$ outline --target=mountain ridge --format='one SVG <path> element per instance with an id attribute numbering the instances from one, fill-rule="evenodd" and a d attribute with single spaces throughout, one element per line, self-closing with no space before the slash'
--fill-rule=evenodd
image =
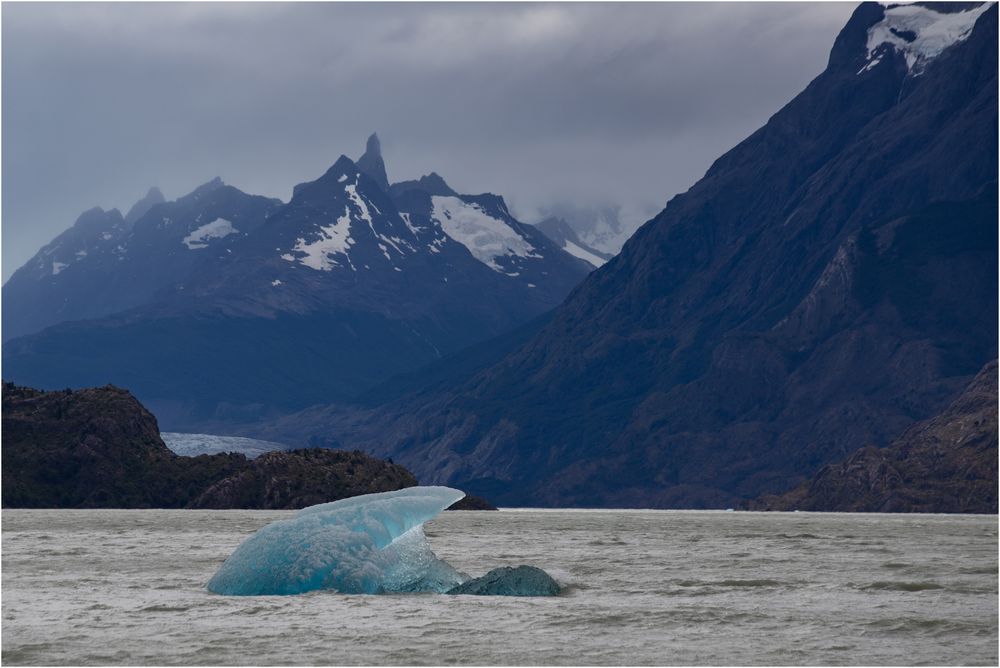
<path id="1" fill-rule="evenodd" d="M 109 249 L 61 270 L 74 281 L 53 281 L 47 273 L 31 283 L 24 267 L 4 287 L 5 321 L 23 326 L 31 312 L 59 321 L 61 304 L 70 296 L 83 310 L 36 333 L 6 341 L 3 351 L 5 370 L 14 381 L 44 387 L 84 386 L 112 382 L 132 388 L 172 429 L 193 430 L 219 420 L 252 421 L 326 401 L 351 399 L 390 377 L 517 327 L 553 307 L 583 278 L 590 266 L 561 250 L 540 233 L 513 218 L 499 195 L 457 195 L 435 174 L 395 190 L 387 184 L 378 138 L 371 136 L 360 164 L 343 155 L 317 179 L 297 185 L 289 203 L 247 195 L 215 178 L 173 202 L 153 203 L 131 227 L 122 224 L 120 214 L 93 213 L 102 225 L 122 228 Z"/>

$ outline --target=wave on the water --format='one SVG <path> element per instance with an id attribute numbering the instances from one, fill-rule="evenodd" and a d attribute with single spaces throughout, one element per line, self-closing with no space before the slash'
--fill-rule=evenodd
<path id="1" fill-rule="evenodd" d="M 874 590 L 897 591 L 916 592 L 930 590 L 944 589 L 944 586 L 934 582 L 887 581 L 877 581 L 861 587 L 859 589 L 868 590 Z"/>

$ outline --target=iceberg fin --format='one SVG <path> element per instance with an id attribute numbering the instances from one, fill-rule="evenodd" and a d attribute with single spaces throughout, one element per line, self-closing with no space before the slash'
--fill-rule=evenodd
<path id="1" fill-rule="evenodd" d="M 305 508 L 289 519 L 268 524 L 239 545 L 208 583 L 209 591 L 227 595 L 287 595 L 322 589 L 335 590 L 342 593 L 376 593 L 410 591 L 445 591 L 469 579 L 433 554 L 421 525 L 466 495 L 461 491 L 445 487 L 415 487 L 391 492 L 365 495 Z"/>

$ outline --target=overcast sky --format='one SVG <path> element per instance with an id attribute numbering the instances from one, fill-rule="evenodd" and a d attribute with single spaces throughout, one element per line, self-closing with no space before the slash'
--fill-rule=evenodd
<path id="1" fill-rule="evenodd" d="M 391 182 L 437 170 L 459 192 L 502 194 L 522 221 L 535 222 L 538 208 L 560 202 L 617 202 L 639 223 L 695 182 L 716 158 L 755 130 L 824 68 L 834 38 L 853 10 L 854 3 L 477 4 L 165 3 L 3 3 L 2 8 L 2 271 L 4 279 L 92 205 L 125 210 L 153 184 L 172 200 L 217 175 L 245 191 L 288 199 L 294 184 L 315 178 L 342 153 L 357 158 L 370 131 L 378 131 Z"/>

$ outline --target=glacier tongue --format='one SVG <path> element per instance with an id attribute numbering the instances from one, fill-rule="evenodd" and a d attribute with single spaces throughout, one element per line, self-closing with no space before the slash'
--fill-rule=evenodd
<path id="1" fill-rule="evenodd" d="M 426 591 L 443 592 L 469 579 L 435 556 L 422 531 L 422 524 L 466 495 L 461 491 L 445 487 L 415 487 L 391 492 L 365 495 L 305 508 L 289 519 L 268 524 L 238 546 L 207 585 L 211 592 L 228 595 L 287 595 L 322 589 L 334 590 L 343 593 L 378 593 Z"/>

